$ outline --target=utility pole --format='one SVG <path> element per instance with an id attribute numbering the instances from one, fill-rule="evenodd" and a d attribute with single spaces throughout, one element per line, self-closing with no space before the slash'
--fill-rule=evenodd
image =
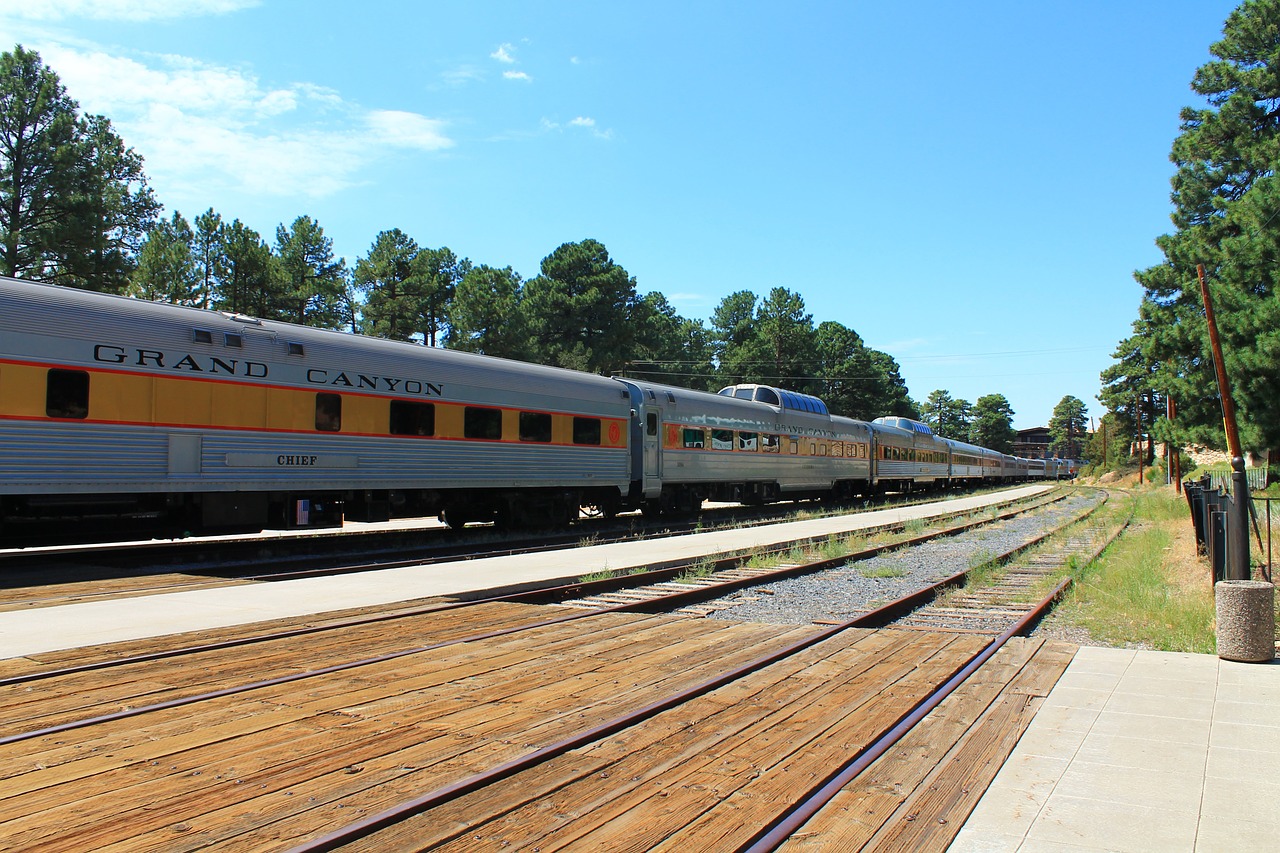
<path id="1" fill-rule="evenodd" d="M 1145 451 L 1142 436 L 1142 423 L 1141 392 L 1135 393 L 1135 407 L 1137 418 L 1137 440 L 1139 463 L 1139 487 L 1145 482 L 1144 473 Z"/>
<path id="2" fill-rule="evenodd" d="M 1107 426 L 1104 415 L 1100 420 L 1099 425 L 1102 432 L 1102 463 L 1105 468 L 1108 464 L 1107 431 Z"/>

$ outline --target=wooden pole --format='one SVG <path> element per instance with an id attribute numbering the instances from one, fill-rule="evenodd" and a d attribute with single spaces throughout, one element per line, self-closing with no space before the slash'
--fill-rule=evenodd
<path id="1" fill-rule="evenodd" d="M 1225 432 L 1231 457 L 1233 496 L 1230 509 L 1226 579 L 1231 580 L 1249 580 L 1251 575 L 1249 556 L 1248 517 L 1251 507 L 1242 448 L 1240 442 L 1231 390 L 1226 371 L 1211 298 L 1208 288 L 1203 264 L 1197 264 L 1197 273 L 1205 309 L 1212 353 L 1219 389 Z"/>
<path id="2" fill-rule="evenodd" d="M 1142 436 L 1142 423 L 1141 394 L 1140 392 L 1135 395 L 1135 406 L 1137 421 L 1137 437 L 1136 435 L 1139 463 L 1139 478 L 1138 485 L 1141 486 L 1145 481 L 1144 475 L 1145 449 Z"/>
<path id="3" fill-rule="evenodd" d="M 1206 315 L 1212 353 L 1220 396 L 1224 425 L 1229 453 L 1233 459 L 1240 458 L 1243 465 L 1243 459 L 1230 385 L 1226 374 L 1214 311 L 1207 283 L 1203 264 L 1197 264 L 1197 273 Z"/>

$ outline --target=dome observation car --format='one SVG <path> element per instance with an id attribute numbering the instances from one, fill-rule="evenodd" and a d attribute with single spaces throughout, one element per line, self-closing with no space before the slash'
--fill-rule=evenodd
<path id="1" fill-rule="evenodd" d="M 932 429 L 926 424 L 905 417 L 889 416 L 875 419 L 874 423 L 878 423 L 916 432 L 925 435 L 933 435 Z"/>
<path id="2" fill-rule="evenodd" d="M 793 410 L 822 415 L 830 415 L 824 400 L 814 396 L 764 385 L 752 384 L 741 384 L 726 387 L 718 391 L 719 395 L 760 402 Z"/>

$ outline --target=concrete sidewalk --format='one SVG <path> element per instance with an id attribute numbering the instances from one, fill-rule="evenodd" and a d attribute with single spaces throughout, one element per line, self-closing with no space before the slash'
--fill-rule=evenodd
<path id="1" fill-rule="evenodd" d="M 1272 851 L 1280 849 L 1280 662 L 1249 664 L 1224 661 L 1214 656 L 1082 647 L 1042 707 L 949 850 L 958 853 L 1105 851 L 1225 851 Z"/>

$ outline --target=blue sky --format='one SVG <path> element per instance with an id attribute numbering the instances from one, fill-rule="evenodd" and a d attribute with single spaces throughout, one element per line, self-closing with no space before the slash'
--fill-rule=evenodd
<path id="1" fill-rule="evenodd" d="M 686 316 L 706 319 L 727 293 L 787 287 L 802 294 L 815 322 L 836 319 L 897 359 L 915 400 L 939 388 L 966 400 L 1001 392 L 1011 401 L 1018 429 L 1045 424 L 1063 395 L 1079 396 L 1097 418 L 1098 375 L 1131 327 L 1141 293 L 1131 273 L 1160 261 L 1153 239 L 1170 230 L 1169 155 L 1181 107 L 1197 103 L 1188 84 L 1236 3 L 1204 0 L 872 4 L 865 2 L 420 2 L 301 0 L 0 0 L 0 46 L 36 48 L 85 111 L 107 115 L 127 144 L 140 153 L 159 201 L 191 218 L 210 207 L 273 238 L 276 226 L 305 214 L 315 218 L 351 265 L 382 231 L 398 227 L 420 243 L 533 277 L 542 258 L 564 242 L 599 239 L 645 292 L 659 290 Z"/>

